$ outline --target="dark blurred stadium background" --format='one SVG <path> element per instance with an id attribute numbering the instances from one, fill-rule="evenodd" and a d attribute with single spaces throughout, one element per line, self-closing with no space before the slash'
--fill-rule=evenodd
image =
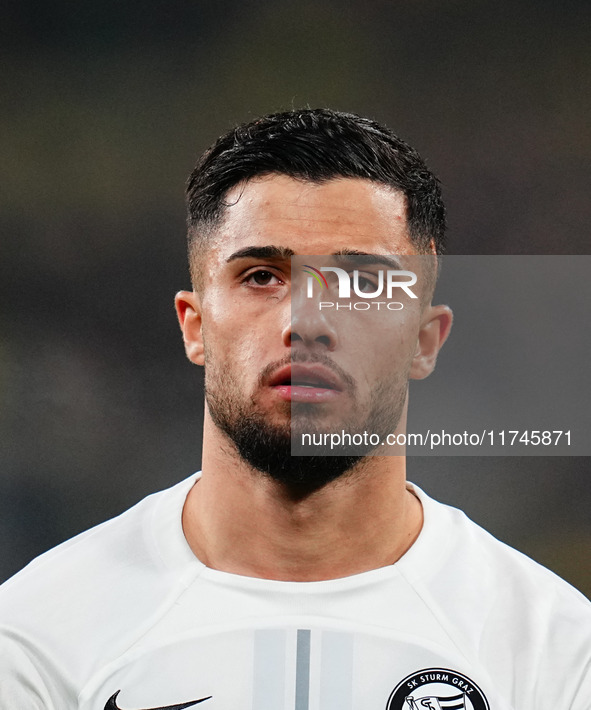
<path id="1" fill-rule="evenodd" d="M 309 105 L 355 111 L 383 121 L 418 148 L 442 180 L 449 211 L 451 254 L 589 254 L 591 119 L 590 3 L 581 2 L 462 0 L 323 0 L 295 2 L 284 0 L 51 1 L 5 0 L 0 33 L 1 75 L 0 308 L 0 580 L 6 578 L 34 556 L 70 536 L 124 510 L 146 494 L 175 482 L 199 468 L 202 396 L 200 374 L 185 361 L 172 307 L 174 291 L 190 285 L 185 262 L 183 184 L 197 156 L 217 135 L 239 122 L 270 111 Z M 591 473 L 588 459 L 490 458 L 411 459 L 409 477 L 438 498 L 463 507 L 474 519 L 591 594 Z M 578 328 L 589 328 L 589 322 L 573 324 L 573 348 Z"/>

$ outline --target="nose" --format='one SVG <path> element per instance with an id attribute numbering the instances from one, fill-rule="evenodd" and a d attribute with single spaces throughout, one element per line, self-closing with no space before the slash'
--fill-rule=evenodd
<path id="1" fill-rule="evenodd" d="M 317 297 L 309 298 L 302 292 L 296 294 L 292 292 L 291 311 L 290 321 L 283 332 L 283 341 L 286 346 L 333 351 L 337 346 L 338 340 L 333 309 L 326 307 L 322 308 L 322 301 Z"/>

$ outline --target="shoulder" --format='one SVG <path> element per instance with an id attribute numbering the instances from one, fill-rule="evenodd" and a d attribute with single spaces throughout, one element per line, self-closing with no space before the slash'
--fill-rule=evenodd
<path id="1" fill-rule="evenodd" d="M 479 658 L 503 677 L 511 677 L 529 680 L 534 694 L 549 686 L 552 678 L 573 680 L 573 693 L 580 684 L 591 691 L 591 602 L 567 582 L 525 555 L 498 540 L 457 509 L 434 501 L 418 489 L 425 514 L 425 527 L 418 540 L 417 554 L 404 571 L 427 601 L 433 613 L 458 645 Z M 540 697 L 540 707 L 546 706 Z"/>
<path id="2" fill-rule="evenodd" d="M 181 512 L 185 497 L 193 482 L 194 476 L 165 491 L 151 495 L 121 515 L 83 533 L 42 555 L 0 587 L 0 643 L 20 644 L 30 657 L 51 658 L 53 663 L 79 669 L 81 676 L 90 671 L 94 660 L 116 654 L 159 610 L 183 579 L 183 568 L 195 561 L 182 537 Z"/>
<path id="3" fill-rule="evenodd" d="M 421 550 L 421 569 L 415 570 L 416 574 L 437 584 L 454 590 L 454 594 L 461 596 L 476 592 L 482 596 L 483 602 L 501 599 L 505 595 L 510 596 L 512 608 L 526 607 L 530 613 L 542 612 L 550 604 L 559 604 L 563 602 L 585 614 L 591 614 L 591 603 L 571 585 L 543 566 L 522 553 L 499 540 L 473 521 L 461 510 L 435 501 L 415 486 L 425 513 L 424 529 L 418 541 L 425 549 Z"/>
<path id="4" fill-rule="evenodd" d="M 545 567 L 498 539 L 472 520 L 460 509 L 434 500 L 414 484 L 410 484 L 421 501 L 424 512 L 424 526 L 418 540 L 421 560 L 424 566 L 420 573 L 428 576 L 443 574 L 450 568 L 465 568 L 467 564 L 473 572 L 478 572 L 478 578 L 483 584 L 502 579 L 505 584 L 523 586 L 530 592 L 532 587 L 548 590 L 553 593 L 562 592 L 579 598 L 589 606 L 589 601 L 566 582 Z"/>

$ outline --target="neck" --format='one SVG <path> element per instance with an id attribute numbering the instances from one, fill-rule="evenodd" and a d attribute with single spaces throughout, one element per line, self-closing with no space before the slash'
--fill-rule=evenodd
<path id="1" fill-rule="evenodd" d="M 206 414 L 202 476 L 190 492 L 183 511 L 183 528 L 188 542 L 196 556 L 208 567 L 240 575 L 286 581 L 317 581 L 339 578 L 393 564 L 408 550 L 419 534 L 422 524 L 422 510 L 418 499 L 406 488 L 404 456 L 388 457 L 370 457 L 348 474 L 307 495 L 294 497 L 283 485 L 252 469 L 242 460 Z"/>

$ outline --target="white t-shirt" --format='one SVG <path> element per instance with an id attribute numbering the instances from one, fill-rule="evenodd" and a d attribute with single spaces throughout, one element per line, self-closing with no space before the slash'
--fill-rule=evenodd
<path id="1" fill-rule="evenodd" d="M 490 536 L 458 510 L 435 502 L 415 487 L 424 509 L 424 526 L 415 544 L 396 564 L 354 576 L 323 582 L 278 582 L 210 570 L 195 558 L 184 537 L 181 524 L 182 506 L 196 476 L 153 495 L 114 520 L 106 522 L 44 554 L 0 588 L 0 710 L 130 710 L 198 708 L 205 710 L 567 710 L 591 709 L 591 604 L 578 592 L 544 568 Z"/>

